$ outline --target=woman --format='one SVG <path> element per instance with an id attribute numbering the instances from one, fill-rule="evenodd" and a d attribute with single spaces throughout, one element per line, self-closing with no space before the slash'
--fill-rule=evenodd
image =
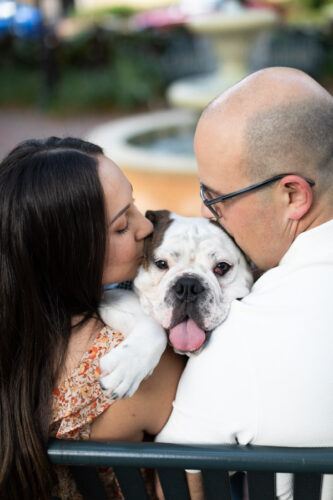
<path id="1" fill-rule="evenodd" d="M 155 434 L 162 428 L 169 415 L 183 361 L 171 352 L 166 353 L 151 377 L 144 382 L 133 397 L 113 404 L 101 391 L 98 384 L 98 358 L 122 341 L 121 334 L 102 324 L 98 310 L 104 284 L 133 279 L 143 255 L 143 240 L 152 230 L 151 223 L 135 208 L 130 184 L 115 164 L 106 158 L 99 147 L 77 139 L 50 138 L 45 140 L 32 140 L 19 145 L 0 164 L 0 349 L 0 400 L 1 404 L 0 435 L 0 498 L 15 500 L 23 499 L 40 500 L 49 499 L 54 478 L 47 457 L 46 449 L 49 436 L 92 439 L 141 440 L 145 431 Z"/>

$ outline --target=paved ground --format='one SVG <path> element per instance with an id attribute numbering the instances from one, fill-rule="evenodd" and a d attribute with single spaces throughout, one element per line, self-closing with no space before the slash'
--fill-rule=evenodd
<path id="1" fill-rule="evenodd" d="M 63 137 L 68 135 L 80 137 L 84 137 L 90 129 L 104 122 L 112 119 L 112 115 L 88 115 L 69 117 L 54 117 L 43 113 L 37 110 L 28 110 L 0 109 L 0 160 L 16 145 L 21 141 L 31 138 L 40 138 L 52 135 Z"/>

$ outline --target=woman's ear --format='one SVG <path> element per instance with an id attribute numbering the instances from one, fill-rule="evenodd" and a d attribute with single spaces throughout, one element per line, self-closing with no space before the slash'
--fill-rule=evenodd
<path id="1" fill-rule="evenodd" d="M 289 175 L 283 178 L 282 178 L 279 184 L 283 190 L 284 198 L 283 198 L 287 211 L 286 213 L 288 218 L 292 220 L 300 220 L 310 210 L 313 198 L 313 194 L 311 186 L 304 178 L 297 175 Z"/>

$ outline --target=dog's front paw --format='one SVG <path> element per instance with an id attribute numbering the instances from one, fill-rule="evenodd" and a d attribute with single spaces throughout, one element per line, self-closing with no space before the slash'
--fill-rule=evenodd
<path id="1" fill-rule="evenodd" d="M 101 370 L 100 383 L 103 390 L 106 393 L 113 399 L 119 399 L 132 396 L 138 388 L 142 380 L 147 376 L 151 374 L 158 363 L 167 343 L 167 339 L 164 329 L 152 318 L 141 313 L 137 315 L 136 324 L 127 338 L 117 347 L 101 358 L 100 366 Z"/>
<path id="2" fill-rule="evenodd" d="M 120 399 L 130 397 L 136 392 L 142 380 L 152 372 L 155 366 L 145 366 L 144 360 L 138 355 L 139 353 L 125 340 L 116 348 L 101 358 L 100 366 L 101 370 L 101 375 L 99 379 L 100 385 L 104 393 L 113 399 Z"/>

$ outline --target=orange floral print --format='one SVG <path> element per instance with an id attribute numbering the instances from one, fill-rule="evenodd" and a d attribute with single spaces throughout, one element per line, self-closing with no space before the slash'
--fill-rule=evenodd
<path id="1" fill-rule="evenodd" d="M 94 344 L 83 356 L 78 366 L 68 378 L 58 387 L 53 390 L 52 415 L 50 427 L 50 436 L 62 439 L 90 439 L 91 424 L 95 418 L 108 409 L 114 403 L 101 390 L 98 380 L 100 374 L 99 365 L 100 358 L 112 349 L 117 347 L 123 339 L 123 335 L 106 326 L 101 331 L 96 338 Z M 78 492 L 75 482 L 71 476 L 68 468 L 56 465 L 55 470 L 59 481 L 51 495 L 58 497 L 62 500 L 82 500 L 82 495 Z M 113 491 L 109 497 L 115 500 L 123 499 L 111 468 L 104 468 L 101 476 L 108 492 Z"/>

